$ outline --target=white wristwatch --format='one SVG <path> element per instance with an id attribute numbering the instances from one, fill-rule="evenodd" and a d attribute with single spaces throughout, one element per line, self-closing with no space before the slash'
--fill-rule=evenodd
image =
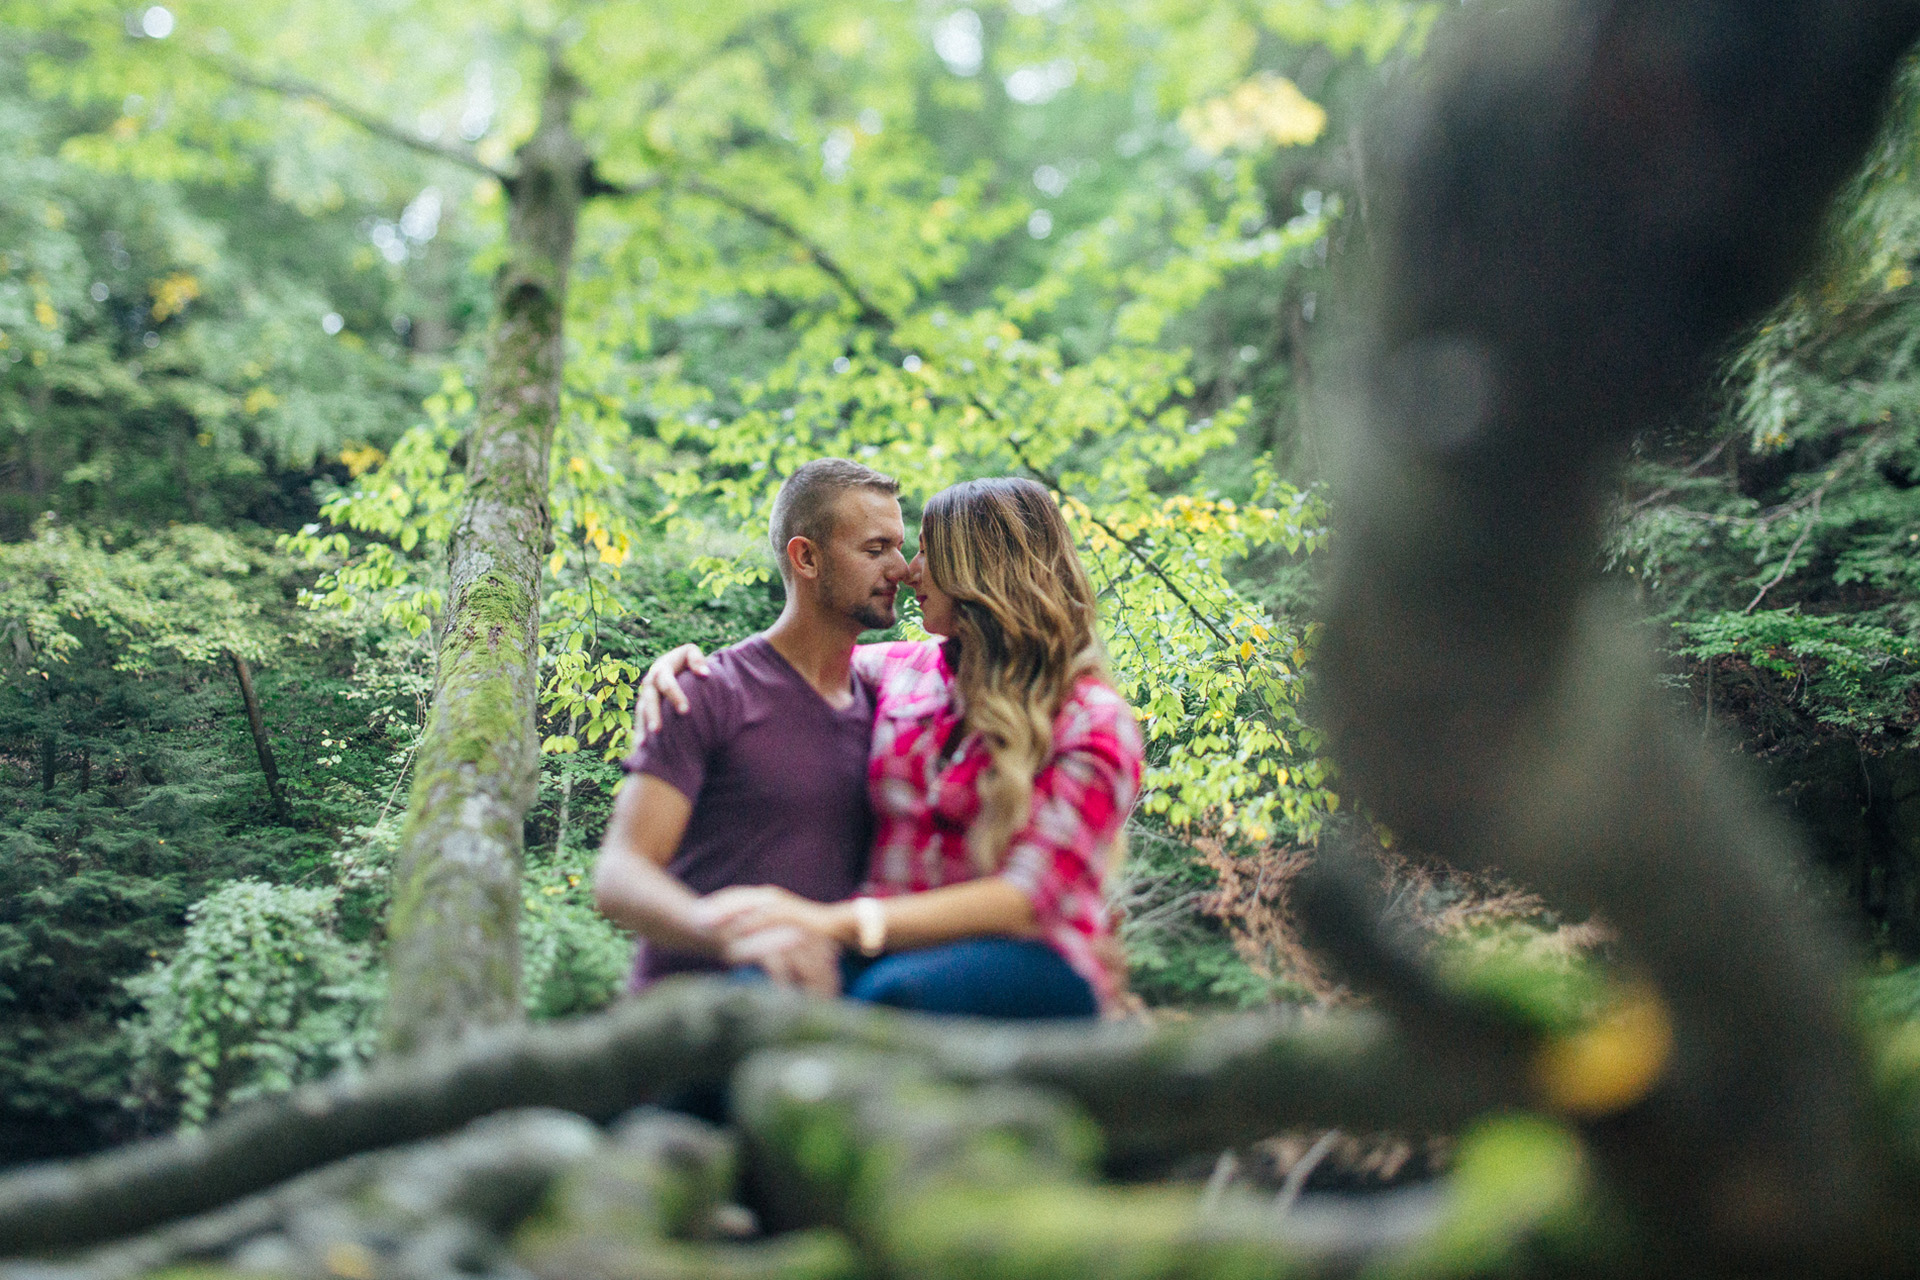
<path id="1" fill-rule="evenodd" d="M 881 955 L 885 949 L 887 926 L 885 911 L 880 900 L 869 895 L 853 898 L 851 904 L 856 924 L 858 949 L 864 957 L 872 958 Z"/>

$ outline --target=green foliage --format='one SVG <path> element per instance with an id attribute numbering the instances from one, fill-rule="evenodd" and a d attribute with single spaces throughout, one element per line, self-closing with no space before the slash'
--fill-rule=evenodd
<path id="1" fill-rule="evenodd" d="M 529 858 L 521 928 L 524 997 L 529 1015 L 538 1018 L 560 1017 L 604 1008 L 622 991 L 634 958 L 630 936 L 595 911 L 584 864 L 556 862 L 535 855 Z"/>
<path id="2" fill-rule="evenodd" d="M 117 980 L 146 967 L 178 940 L 184 911 L 209 885 L 230 877 L 297 868 L 320 855 L 314 835 L 264 823 L 264 792 L 229 673 L 162 655 L 140 676 L 114 670 L 116 653 L 93 627 L 75 627 L 79 647 L 37 675 L 16 662 L 0 672 L 0 803 L 7 817 L 0 824 L 0 1125 L 20 1133 L 12 1148 L 29 1153 L 49 1143 L 85 1144 L 126 1126 L 119 1112 L 130 1057 L 116 1023 L 131 1007 Z M 288 692 L 278 680 L 260 681 L 269 715 L 281 710 Z"/>
<path id="3" fill-rule="evenodd" d="M 1113 665 L 1152 734 L 1151 821 L 1308 839 L 1336 801 L 1299 702 L 1312 645 L 1299 584 L 1325 527 L 1308 399 L 1312 333 L 1335 293 L 1329 262 L 1355 223 L 1355 103 L 1418 45 L 1437 4 L 1293 0 L 1243 12 L 1184 0 L 978 8 L 978 58 L 946 37 L 965 14 L 861 3 L 613 6 L 566 11 L 182 1 L 168 37 L 131 36 L 125 14 L 80 0 L 0 1 L 0 625 L 10 646 L 0 730 L 0 798 L 11 815 L 0 928 L 0 1072 L 10 1116 L 100 1115 L 127 1086 L 127 977 L 175 954 L 189 907 L 239 877 L 335 895 L 324 931 L 340 954 L 380 946 L 395 817 L 429 695 L 448 523 L 465 489 L 461 456 L 504 203 L 500 185 L 361 130 L 324 98 L 501 166 L 529 131 L 549 46 L 570 57 L 588 92 L 577 121 L 600 175 L 641 191 L 585 210 L 569 298 L 569 352 L 548 491 L 555 533 L 541 608 L 544 777 L 528 826 L 527 991 L 538 1015 L 595 1007 L 615 989 L 625 950 L 574 884 L 596 841 L 629 736 L 633 680 L 656 653 L 687 639 L 713 649 L 767 625 L 779 607 L 756 528 L 776 478 L 805 456 L 844 451 L 902 474 L 910 503 L 963 476 L 1027 471 L 1057 488 L 1099 582 Z M 1129 937 L 1165 998 L 1238 1002 L 1271 996 L 1192 903 L 1206 879 L 1167 854 L 1157 920 Z M 261 823 L 263 787 L 223 654 L 251 661 L 297 829 Z M 236 1084 L 207 1083 L 197 1107 L 307 1071 L 297 1017 L 256 1063 L 239 1027 L 217 1032 Z M 248 79 L 309 78 L 320 96 L 260 92 Z M 320 999 L 310 972 L 287 1007 Z"/>
<path id="4" fill-rule="evenodd" d="M 1239 953 L 1227 931 L 1204 907 L 1216 880 L 1192 849 L 1176 838 L 1137 821 L 1129 828 L 1127 856 L 1120 874 L 1108 887 L 1109 907 L 1114 911 L 1127 961 L 1130 990 L 1149 1006 L 1248 1008 L 1296 994 L 1276 989 L 1276 983 L 1253 971 Z"/>
<path id="5" fill-rule="evenodd" d="M 383 977 L 368 946 L 342 941 L 335 926 L 339 889 L 284 886 L 248 879 L 229 883 L 191 908 L 184 940 L 171 956 L 125 986 L 143 1007 L 129 1025 L 136 1087 L 149 1092 L 145 1105 L 175 1103 L 187 1125 L 200 1125 L 225 1105 L 287 1088 L 370 1058 L 376 1042 L 375 1014 L 383 994 Z"/>
<path id="6" fill-rule="evenodd" d="M 1862 1012 L 1870 1024 L 1889 1026 L 1920 1026 L 1920 966 L 1911 965 L 1872 975 L 1864 982 L 1861 1003 Z"/>
<path id="7" fill-rule="evenodd" d="M 312 511 L 305 489 L 317 457 L 349 441 L 391 438 L 399 410 L 423 391 L 401 359 L 389 318 L 404 305 L 404 287 L 377 257 L 363 263 L 359 222 L 379 200 L 300 208 L 298 196 L 278 183 L 272 151 L 249 143 L 229 152 L 217 181 L 103 172 L 87 138 L 112 138 L 118 151 L 151 130 L 172 108 L 147 85 L 131 85 L 111 104 L 48 93 L 48 72 L 60 66 L 72 88 L 72 68 L 41 39 L 16 30 L 22 14 L 0 14 L 0 192 L 0 423 L 0 537 L 20 538 L 46 510 L 125 536 L 168 521 L 279 523 Z"/>
<path id="8" fill-rule="evenodd" d="M 29 541 L 0 545 L 0 630 L 11 637 L 17 654 L 33 660 L 29 674 L 64 660 L 81 645 L 70 622 L 89 624 L 116 653 L 115 670 L 140 672 L 164 652 L 190 664 L 208 662 L 234 654 L 255 662 L 268 660 L 286 639 L 284 630 L 299 618 L 263 619 L 262 596 L 273 589 L 270 558 L 226 532 L 199 526 L 176 526 L 115 551 L 102 537 L 66 529 L 49 518 Z"/>
<path id="9" fill-rule="evenodd" d="M 1920 156 L 1920 79 L 1908 72 L 1887 133 L 1834 217 L 1822 266 L 1730 360 L 1725 398 L 1705 427 L 1649 438 L 1636 465 L 1636 483 L 1646 491 L 1621 512 L 1611 564 L 1636 580 L 1662 617 L 1676 625 L 1676 652 L 1695 661 L 1695 689 L 1704 696 L 1708 670 L 1721 677 L 1720 693 L 1759 681 L 1764 689 L 1735 703 L 1752 738 L 1804 752 L 1826 739 L 1856 742 L 1878 751 L 1903 744 L 1916 719 L 1906 704 L 1915 673 L 1910 653 L 1920 629 L 1920 488 L 1920 377 L 1912 264 L 1920 255 L 1920 190 L 1913 161 Z M 1789 731 L 1760 724 L 1777 707 L 1789 708 L 1798 723 Z"/>
<path id="10" fill-rule="evenodd" d="M 1884 134 L 1835 208 L 1815 271 L 1729 355 L 1723 386 L 1691 415 L 1640 441 L 1617 516 L 1608 567 L 1636 589 L 1659 624 L 1699 723 L 1731 725 L 1745 751 L 1768 760 L 1770 779 L 1809 827 L 1817 851 L 1887 943 L 1910 953 L 1917 942 L 1909 891 L 1920 849 L 1905 811 L 1920 711 L 1914 700 L 1916 643 L 1920 641 L 1920 330 L 1920 167 L 1920 64 L 1903 72 Z"/>
<path id="11" fill-rule="evenodd" d="M 1909 729 L 1916 718 L 1909 694 L 1920 677 L 1920 665 L 1913 660 L 1913 640 L 1892 630 L 1844 616 L 1805 615 L 1794 609 L 1714 614 L 1676 624 L 1688 643 L 1679 652 L 1708 663 L 1731 657 L 1791 688 L 1793 703 L 1822 728 L 1852 734 L 1864 740 Z"/>
<path id="12" fill-rule="evenodd" d="M 1436 959 L 1448 985 L 1463 997 L 1503 1012 L 1521 1025 L 1549 1033 L 1567 1033 L 1590 1021 L 1604 1006 L 1609 993 L 1604 968 L 1588 950 L 1560 944 L 1553 930 L 1543 929 L 1538 920 L 1508 919 L 1441 935 L 1436 941 Z"/>

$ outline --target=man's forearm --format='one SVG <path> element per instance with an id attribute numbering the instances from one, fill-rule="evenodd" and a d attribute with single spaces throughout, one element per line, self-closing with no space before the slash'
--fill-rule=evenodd
<path id="1" fill-rule="evenodd" d="M 595 867 L 594 888 L 596 907 L 610 919 L 653 943 L 676 950 L 717 957 L 721 947 L 710 931 L 694 917 L 699 897 L 663 869 L 639 856 L 606 850 Z"/>
<path id="2" fill-rule="evenodd" d="M 709 956 L 719 955 L 719 941 L 705 921 L 694 913 L 699 898 L 665 868 L 683 836 L 691 810 L 691 801 L 672 786 L 646 774 L 636 774 L 618 791 L 593 876 L 596 907 L 614 922 L 663 947 Z"/>

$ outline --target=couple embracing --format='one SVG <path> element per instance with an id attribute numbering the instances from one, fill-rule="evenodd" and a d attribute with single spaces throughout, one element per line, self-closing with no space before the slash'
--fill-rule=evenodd
<path id="1" fill-rule="evenodd" d="M 799 467 L 777 494 L 769 527 L 788 602 L 769 630 L 705 659 L 689 645 L 662 657 L 644 680 L 628 782 L 616 799 L 593 880 L 600 910 L 641 937 L 634 986 L 685 971 L 760 971 L 778 982 L 924 1012 L 1005 1017 L 1083 1017 L 1111 1009 L 1119 989 L 1103 886 L 1141 780 L 1142 744 L 1131 709 L 1111 687 L 1102 662 L 1091 587 L 1052 495 L 1031 481 L 1007 478 L 962 482 L 931 497 L 923 514 L 917 555 L 908 563 L 896 481 L 858 463 L 828 458 Z M 900 585 L 914 591 L 930 641 L 857 646 L 860 633 L 891 626 Z"/>

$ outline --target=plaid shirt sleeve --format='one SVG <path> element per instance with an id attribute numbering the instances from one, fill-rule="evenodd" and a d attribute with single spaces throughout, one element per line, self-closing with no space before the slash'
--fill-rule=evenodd
<path id="1" fill-rule="evenodd" d="M 1132 711 L 1118 693 L 1092 680 L 1082 682 L 1056 720 L 1053 755 L 1035 776 L 1031 816 L 1026 827 L 1013 837 L 1001 875 L 1028 894 L 1044 935 L 1077 951 L 1086 939 L 1109 932 L 1102 890 L 1110 850 L 1139 794 L 1144 749 Z"/>

